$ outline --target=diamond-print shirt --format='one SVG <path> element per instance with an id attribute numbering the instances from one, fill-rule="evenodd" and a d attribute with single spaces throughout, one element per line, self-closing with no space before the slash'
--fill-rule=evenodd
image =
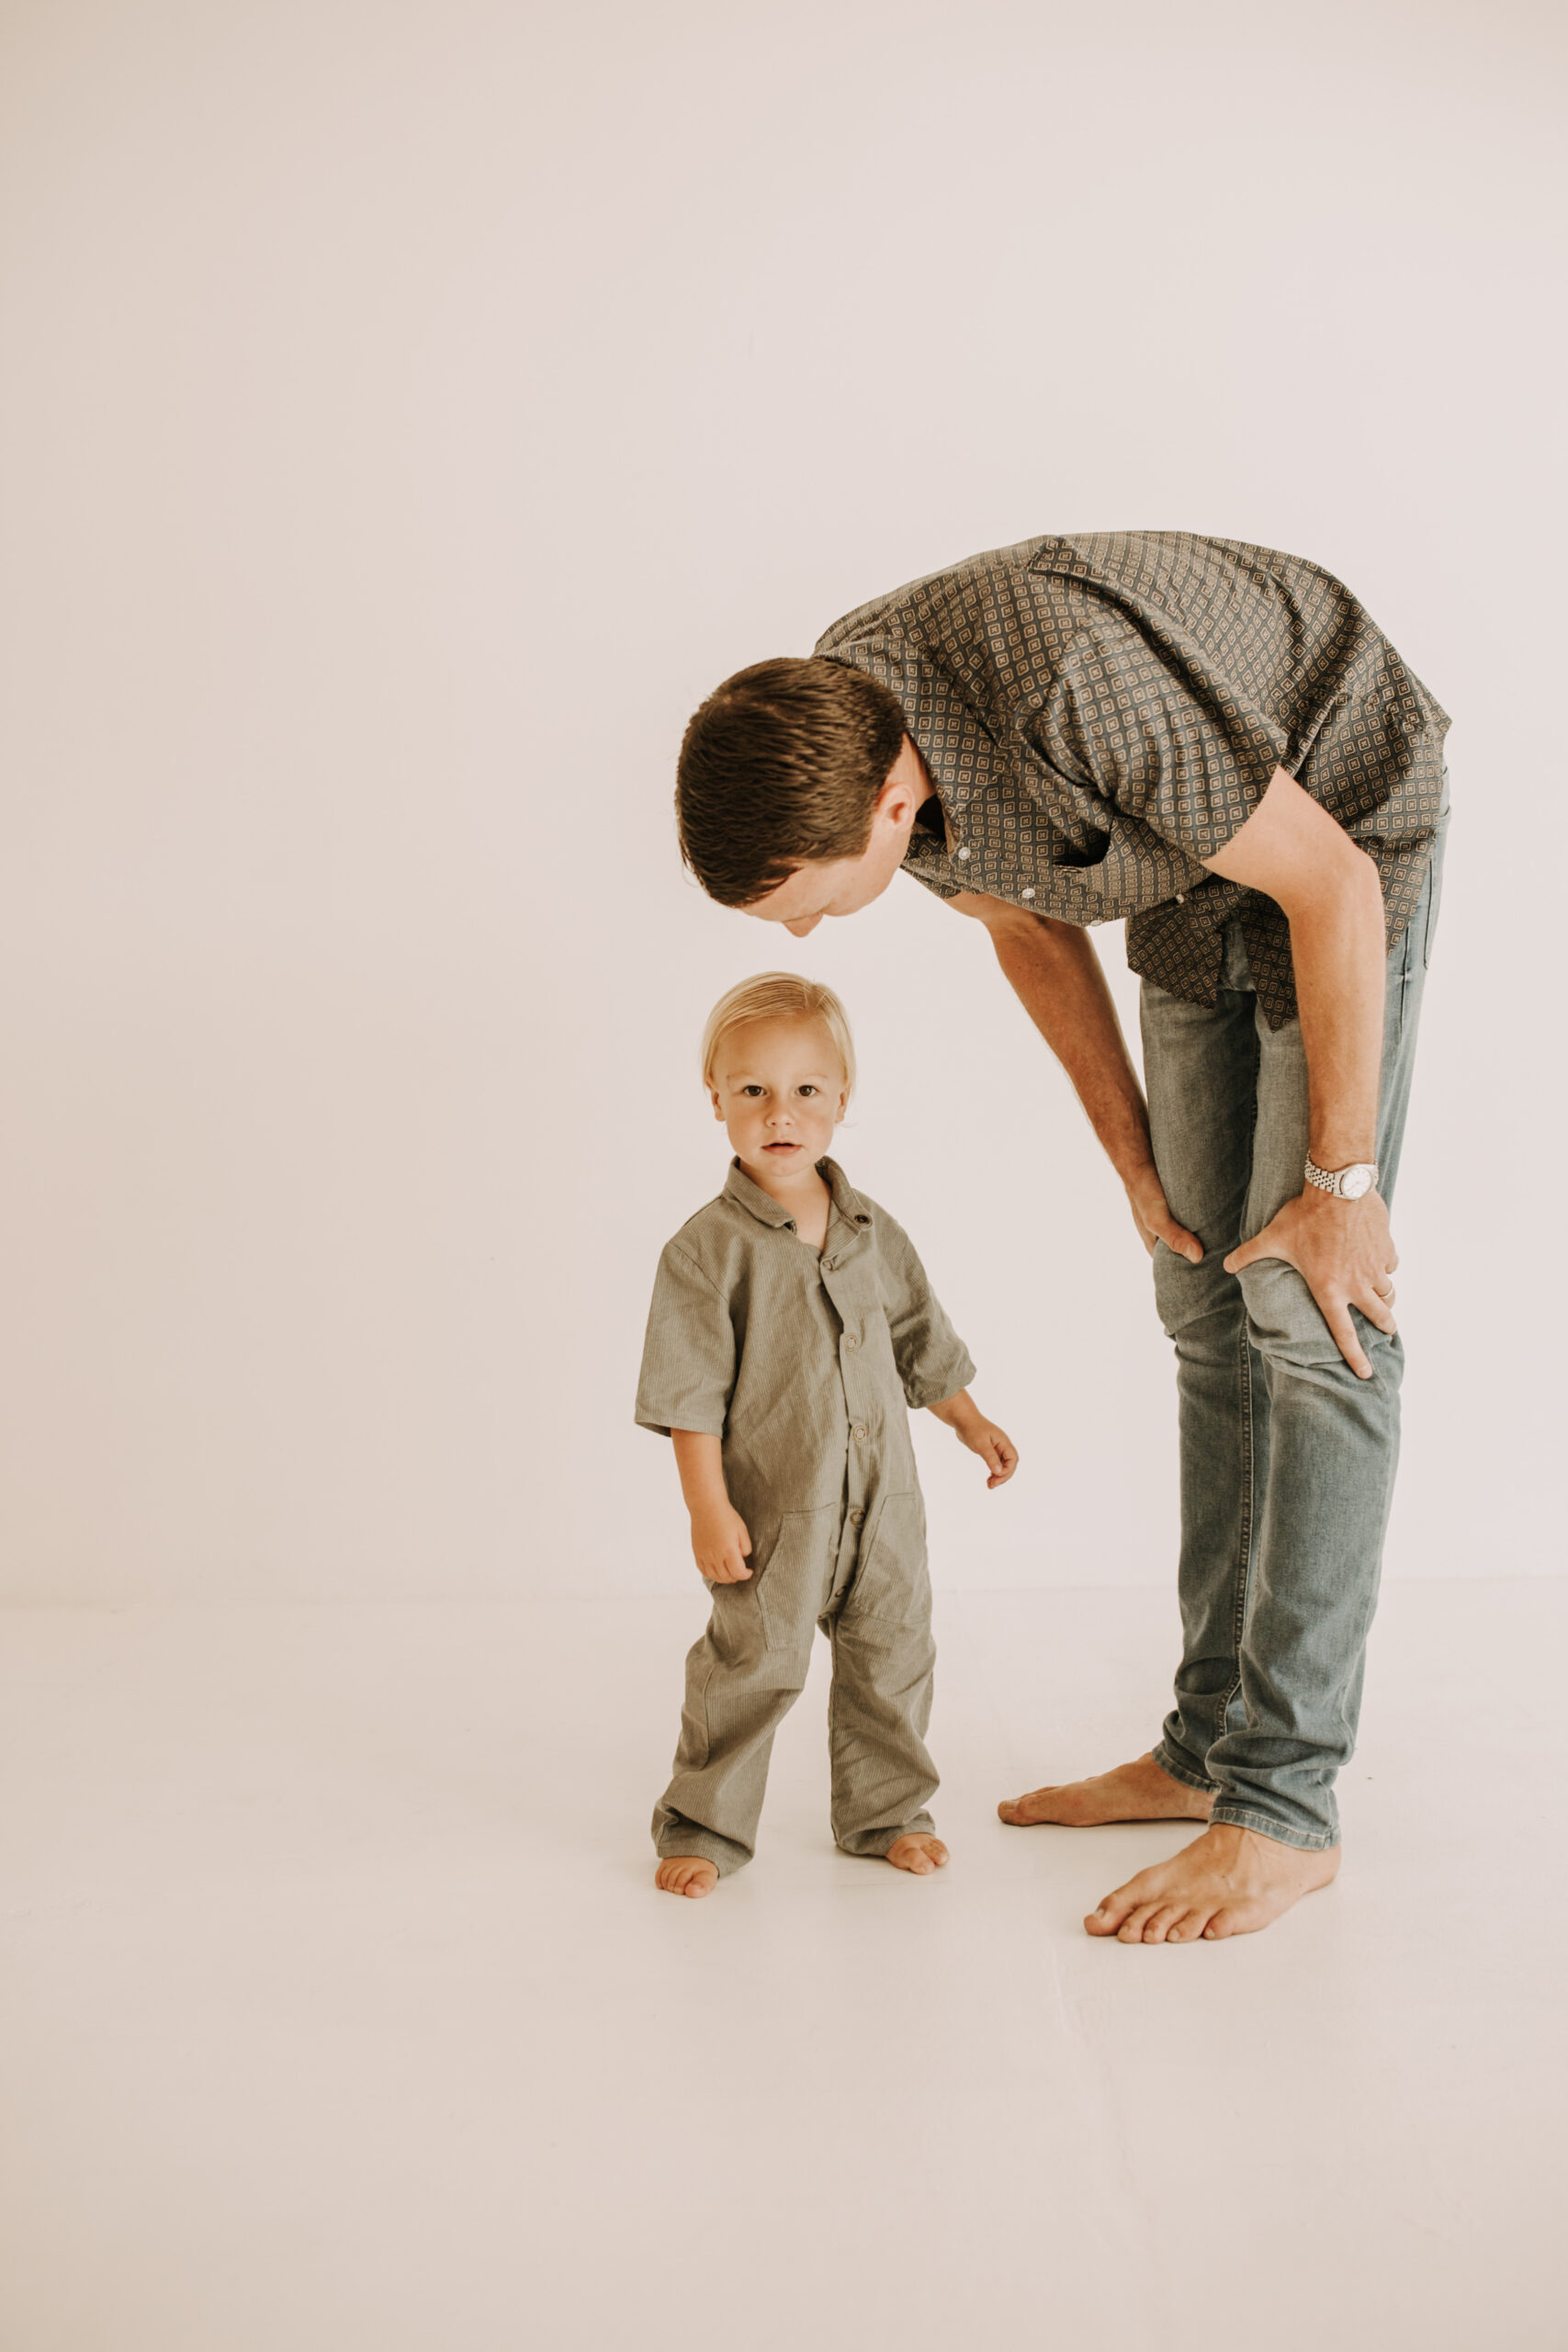
<path id="1" fill-rule="evenodd" d="M 1224 847 L 1258 804 L 1277 765 L 1285 767 L 1345 828 L 1379 866 L 1390 946 L 1401 936 L 1419 895 L 1440 810 L 1446 715 L 1345 587 L 1314 563 L 1256 546 L 1173 531 L 1030 538 L 915 582 L 844 616 L 821 638 L 816 652 L 860 668 L 897 695 L 940 797 L 946 836 L 917 825 L 905 865 L 940 896 L 974 889 L 1079 925 L 1126 918 L 1128 964 L 1164 989 L 1200 1003 L 1215 1001 L 1224 924 L 1240 915 L 1254 983 L 1273 1027 L 1296 1012 L 1286 917 L 1273 900 L 1208 873 L 1200 861 Z"/>

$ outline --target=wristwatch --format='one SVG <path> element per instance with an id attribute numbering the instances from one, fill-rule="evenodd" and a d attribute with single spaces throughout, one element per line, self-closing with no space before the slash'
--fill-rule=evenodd
<path id="1" fill-rule="evenodd" d="M 1348 1200 L 1359 1199 L 1377 1186 L 1379 1171 L 1374 1163 L 1353 1163 L 1337 1171 L 1326 1171 L 1319 1168 L 1308 1155 L 1304 1169 L 1305 1181 L 1329 1194 Z"/>

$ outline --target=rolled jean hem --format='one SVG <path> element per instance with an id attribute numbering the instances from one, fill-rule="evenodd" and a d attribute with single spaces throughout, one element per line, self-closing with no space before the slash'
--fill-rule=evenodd
<path id="1" fill-rule="evenodd" d="M 719 1837 L 700 1830 L 679 1829 L 667 1832 L 654 1841 L 660 1859 L 688 1858 L 705 1859 L 713 1861 L 721 1878 L 745 1867 L 750 1857 Z"/>
<path id="2" fill-rule="evenodd" d="M 1310 1832 L 1288 1827 L 1275 1819 L 1221 1797 L 1214 1805 L 1210 1815 L 1210 1826 L 1225 1825 L 1247 1828 L 1272 1840 L 1303 1851 L 1325 1851 L 1337 1847 L 1340 1843 L 1338 1831 Z"/>
<path id="3" fill-rule="evenodd" d="M 1195 1773 L 1189 1767 L 1176 1759 L 1168 1743 L 1163 1738 L 1151 1751 L 1152 1758 L 1159 1769 L 1175 1781 L 1201 1793 L 1214 1793 L 1219 1785 L 1205 1775 Z"/>

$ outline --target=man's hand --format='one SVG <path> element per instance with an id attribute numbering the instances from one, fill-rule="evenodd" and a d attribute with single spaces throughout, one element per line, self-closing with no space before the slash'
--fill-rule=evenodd
<path id="1" fill-rule="evenodd" d="M 1343 1357 L 1360 1379 L 1371 1378 L 1372 1368 L 1358 1338 L 1350 1312 L 1352 1306 L 1389 1337 L 1395 1334 L 1393 1274 L 1398 1263 L 1384 1202 L 1374 1191 L 1353 1202 L 1342 1200 L 1310 1185 L 1290 1201 L 1260 1233 L 1231 1252 L 1224 1261 L 1226 1272 L 1235 1272 L 1261 1259 L 1278 1258 L 1292 1265 L 1306 1283 Z"/>
<path id="2" fill-rule="evenodd" d="M 1172 1218 L 1152 1159 L 1124 1183 L 1135 1227 L 1147 1252 L 1153 1257 L 1156 1243 L 1163 1240 L 1168 1247 L 1194 1265 L 1201 1261 L 1204 1253 L 1200 1240 Z"/>
<path id="3" fill-rule="evenodd" d="M 750 1579 L 752 1572 L 746 1563 L 753 1546 L 744 1521 L 727 1500 L 721 1504 L 706 1501 L 692 1513 L 692 1538 L 694 1556 L 701 1575 L 712 1583 L 726 1584 Z"/>

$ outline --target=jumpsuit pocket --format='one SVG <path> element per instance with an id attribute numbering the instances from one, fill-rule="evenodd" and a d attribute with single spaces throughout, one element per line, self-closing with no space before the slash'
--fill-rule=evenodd
<path id="1" fill-rule="evenodd" d="M 923 1499 L 918 1488 L 885 1497 L 869 1528 L 851 1597 L 855 1614 L 902 1627 L 923 1625 L 930 1614 L 931 1597 L 926 1548 L 926 1526 Z"/>
<path id="2" fill-rule="evenodd" d="M 815 1510 L 786 1513 L 753 1527 L 752 1577 L 738 1585 L 714 1587 L 716 1622 L 722 1608 L 728 1622 L 737 1623 L 742 1611 L 753 1612 L 763 1649 L 810 1649 L 830 1583 L 834 1551 L 840 1514 L 837 1504 Z"/>

